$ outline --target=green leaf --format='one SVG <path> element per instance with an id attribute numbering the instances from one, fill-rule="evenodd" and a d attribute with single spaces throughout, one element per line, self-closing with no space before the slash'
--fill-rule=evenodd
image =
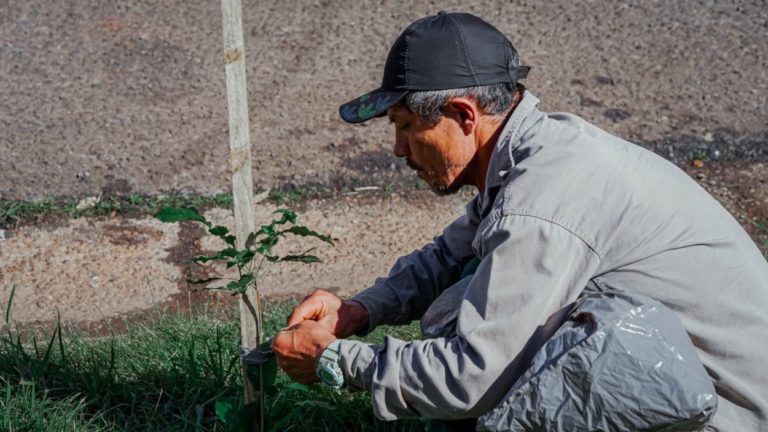
<path id="1" fill-rule="evenodd" d="M 317 238 L 331 245 L 335 245 L 329 236 L 323 235 L 314 231 L 310 229 L 305 226 L 294 226 L 282 231 L 301 236 L 308 236 Z"/>
<path id="2" fill-rule="evenodd" d="M 274 220 L 272 224 L 284 224 L 287 222 L 296 223 L 297 216 L 296 213 L 288 209 L 283 208 L 276 210 L 273 214 L 280 213 L 282 217 L 278 220 Z"/>
<path id="3" fill-rule="evenodd" d="M 230 282 L 226 285 L 225 289 L 235 291 L 241 293 L 245 292 L 246 287 L 256 278 L 253 274 L 246 274 L 241 276 L 239 280 Z"/>
<path id="4" fill-rule="evenodd" d="M 221 226 L 216 226 L 209 229 L 209 233 L 216 236 L 220 238 L 228 244 L 233 247 L 235 246 L 236 237 L 232 235 L 228 235 L 229 231 L 227 227 Z"/>
<path id="5" fill-rule="evenodd" d="M 8 303 L 4 312 L 4 321 L 8 329 L 10 327 L 11 312 L 12 308 L 14 295 L 15 293 L 16 285 L 12 285 L 11 290 L 9 296 Z"/>
<path id="6" fill-rule="evenodd" d="M 309 386 L 296 382 L 294 382 L 288 385 L 287 384 L 287 388 L 298 391 L 304 393 L 309 392 Z"/>
<path id="7" fill-rule="evenodd" d="M 259 241 L 260 246 L 256 250 L 255 252 L 266 256 L 271 255 L 271 251 L 272 247 L 278 243 L 279 237 L 274 235 L 264 238 Z"/>
<path id="8" fill-rule="evenodd" d="M 239 251 L 235 259 L 237 265 L 241 268 L 246 265 L 252 260 L 256 253 L 255 251 L 245 250 Z"/>
<path id="9" fill-rule="evenodd" d="M 224 423 L 228 424 L 237 418 L 237 408 L 235 403 L 230 399 L 220 399 L 215 402 L 215 411 L 218 418 Z"/>
<path id="10" fill-rule="evenodd" d="M 284 261 L 293 262 L 314 263 L 318 263 L 323 262 L 319 258 L 313 255 L 302 254 L 300 255 L 288 255 L 281 257 L 278 261 L 282 262 Z"/>
<path id="11" fill-rule="evenodd" d="M 221 226 L 216 226 L 210 229 L 209 228 L 209 233 L 223 238 L 229 231 L 227 227 Z"/>
<path id="12" fill-rule="evenodd" d="M 219 260 L 224 260 L 228 258 L 235 258 L 239 252 L 233 248 L 227 248 L 220 251 L 216 255 L 206 256 L 199 256 L 192 258 L 193 262 L 205 263 L 210 261 Z"/>
<path id="13" fill-rule="evenodd" d="M 187 221 L 197 221 L 205 224 L 210 227 L 211 224 L 201 215 L 194 209 L 188 208 L 167 207 L 162 209 L 154 215 L 154 217 L 165 223 L 169 223 Z"/>

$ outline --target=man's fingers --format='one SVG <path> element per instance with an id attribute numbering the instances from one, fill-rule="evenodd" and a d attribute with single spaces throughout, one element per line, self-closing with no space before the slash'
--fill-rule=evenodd
<path id="1" fill-rule="evenodd" d="M 314 368 L 308 366 L 305 362 L 295 358 L 284 357 L 278 353 L 276 361 L 279 368 L 296 381 L 303 384 L 310 384 L 318 381 Z"/>
<path id="2" fill-rule="evenodd" d="M 315 371 L 297 367 L 289 367 L 288 369 L 284 369 L 284 372 L 297 382 L 304 384 L 310 384 L 319 381 Z"/>
<path id="3" fill-rule="evenodd" d="M 302 370 L 291 369 L 287 370 L 284 369 L 284 372 L 297 382 L 304 384 L 309 384 L 320 381 L 315 372 L 310 372 Z"/>
<path id="4" fill-rule="evenodd" d="M 315 299 L 307 299 L 294 309 L 288 319 L 287 324 L 287 328 L 306 320 L 316 320 L 322 318 L 321 314 L 322 312 L 323 306 L 321 302 Z"/>

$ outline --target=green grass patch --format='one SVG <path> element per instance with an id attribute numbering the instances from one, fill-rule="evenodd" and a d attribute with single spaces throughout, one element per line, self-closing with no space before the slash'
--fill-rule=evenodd
<path id="1" fill-rule="evenodd" d="M 286 187 L 284 188 L 277 188 L 269 190 L 268 200 L 278 205 L 291 204 L 313 198 L 317 198 L 325 195 L 329 195 L 331 193 L 327 191 L 324 193 L 319 190 L 301 187 L 292 188 Z"/>
<path id="2" fill-rule="evenodd" d="M 167 207 L 188 207 L 204 210 L 211 207 L 233 208 L 233 199 L 231 192 L 212 195 L 177 194 L 146 195 L 136 194 L 121 196 L 102 196 L 79 199 L 62 197 L 55 198 L 51 197 L 33 201 L 0 199 L 0 229 L 11 229 L 21 224 L 38 222 L 46 215 L 60 215 L 72 218 L 103 216 L 115 214 L 135 216 L 140 215 L 152 215 L 161 209 Z M 312 199 L 329 198 L 345 191 L 334 187 L 317 185 L 319 186 L 301 187 L 286 186 L 270 189 L 266 196 L 266 200 L 277 205 L 293 204 Z M 388 183 L 382 187 L 384 195 L 388 195 L 395 191 L 394 185 Z M 260 195 L 263 191 L 256 191 L 255 195 Z"/>
<path id="3" fill-rule="evenodd" d="M 74 218 L 100 216 L 115 214 L 153 214 L 163 207 L 193 207 L 197 208 L 216 207 L 231 208 L 233 204 L 232 194 L 227 193 L 206 196 L 202 195 L 140 195 L 136 194 L 125 196 L 92 197 L 90 202 L 68 198 L 47 198 L 35 201 L 0 200 L 0 229 L 7 228 L 12 228 L 22 223 L 37 221 L 47 215 L 56 214 Z"/>
<path id="4" fill-rule="evenodd" d="M 166 430 L 170 431 L 229 430 L 216 414 L 217 403 L 240 402 L 242 381 L 238 350 L 239 324 L 232 311 L 209 306 L 187 315 L 173 312 L 159 313 L 153 322 L 129 325 L 125 333 L 106 337 L 93 337 L 59 325 L 48 331 L 20 332 L 6 324 L 0 333 L 0 430 L 52 431 Z M 408 431 L 423 430 L 423 423 L 417 419 L 383 423 L 374 419 L 368 393 L 351 393 L 315 385 L 307 387 L 296 384 L 286 375 L 279 373 L 275 392 L 266 398 L 267 430 L 318 431 L 343 430 L 370 431 Z M 283 326 L 292 304 L 264 305 L 265 332 L 270 335 Z M 419 334 L 416 325 L 380 329 L 365 340 L 380 343 L 385 333 L 410 340 Z"/>

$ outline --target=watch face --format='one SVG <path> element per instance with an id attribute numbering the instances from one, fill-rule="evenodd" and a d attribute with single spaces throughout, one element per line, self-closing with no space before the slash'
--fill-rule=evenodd
<path id="1" fill-rule="evenodd" d="M 325 362 L 321 360 L 316 371 L 317 375 L 324 384 L 331 387 L 338 388 L 342 386 L 344 381 L 342 372 L 335 363 L 331 363 Z"/>
<path id="2" fill-rule="evenodd" d="M 320 379 L 326 384 L 331 385 L 335 384 L 336 380 L 336 378 L 331 372 L 324 368 L 320 368 L 317 372 Z"/>
<path id="3" fill-rule="evenodd" d="M 335 341 L 323 352 L 316 368 L 316 374 L 325 385 L 335 388 L 339 388 L 343 386 L 344 382 L 344 375 L 339 365 L 339 341 Z"/>

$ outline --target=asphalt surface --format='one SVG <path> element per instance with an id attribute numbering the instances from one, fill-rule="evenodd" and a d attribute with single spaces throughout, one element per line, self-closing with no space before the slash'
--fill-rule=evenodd
<path id="1" fill-rule="evenodd" d="M 703 151 L 715 159 L 759 161 L 768 159 L 768 8 L 766 2 L 680 1 L 441 2 L 425 1 L 406 2 L 326 1 L 265 2 L 243 1 L 247 72 L 256 187 L 265 188 L 280 185 L 375 185 L 414 179 L 406 167 L 390 154 L 391 135 L 385 120 L 358 127 L 344 124 L 336 115 L 339 104 L 377 86 L 390 44 L 410 21 L 441 10 L 473 12 L 495 25 L 512 39 L 532 71 L 525 83 L 542 101 L 542 110 L 574 112 L 612 132 L 648 146 L 680 163 Z M 225 93 L 219 1 L 84 1 L 0 0 L 0 199 L 37 199 L 49 196 L 80 197 L 99 194 L 156 193 L 171 191 L 214 193 L 229 189 Z"/>

